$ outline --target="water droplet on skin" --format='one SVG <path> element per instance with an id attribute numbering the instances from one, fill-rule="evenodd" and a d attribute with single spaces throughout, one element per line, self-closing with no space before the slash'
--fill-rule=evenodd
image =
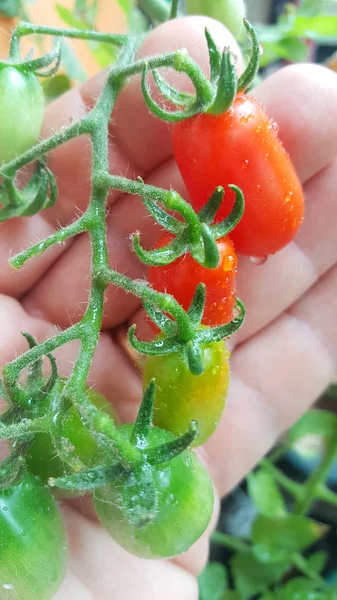
<path id="1" fill-rule="evenodd" d="M 293 192 L 289 192 L 285 195 L 284 199 L 284 203 L 288 203 L 292 200 L 293 196 Z"/>
<path id="2" fill-rule="evenodd" d="M 279 129 L 279 125 L 274 121 L 272 121 L 271 128 L 275 133 L 278 133 Z"/>
<path id="3" fill-rule="evenodd" d="M 251 256 L 250 259 L 253 264 L 260 265 L 264 265 L 262 264 L 266 263 L 268 257 L 257 257 Z"/>

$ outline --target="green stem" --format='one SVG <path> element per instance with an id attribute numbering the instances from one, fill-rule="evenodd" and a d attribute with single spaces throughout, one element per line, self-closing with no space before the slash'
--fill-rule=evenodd
<path id="1" fill-rule="evenodd" d="M 180 0 L 172 0 L 171 8 L 170 12 L 169 19 L 174 19 L 178 17 L 179 1 Z"/>
<path id="2" fill-rule="evenodd" d="M 330 471 L 337 454 L 337 435 L 330 440 L 323 458 L 319 466 L 312 474 L 307 481 L 302 487 L 302 491 L 303 495 L 298 500 L 295 507 L 295 512 L 298 514 L 306 514 L 310 509 L 313 503 L 320 495 L 322 487 Z"/>
<path id="3" fill-rule="evenodd" d="M 160 22 L 164 22 L 168 20 L 170 12 L 169 7 L 164 0 L 138 0 L 138 4 L 141 9 L 149 16 L 151 20 Z"/>
<path id="4" fill-rule="evenodd" d="M 276 481 L 287 491 L 298 500 L 302 498 L 303 494 L 303 487 L 288 477 L 272 464 L 269 459 L 264 459 L 260 461 L 260 465 L 267 469 L 275 478 Z"/>
<path id="5" fill-rule="evenodd" d="M 224 546 L 229 549 L 235 551 L 242 553 L 246 553 L 250 552 L 250 545 L 243 541 L 239 539 L 217 531 L 216 531 L 211 535 L 211 540 L 214 542 Z"/>
<path id="6" fill-rule="evenodd" d="M 52 417 L 49 415 L 33 420 L 27 419 L 23 419 L 18 423 L 7 425 L 0 423 L 0 440 L 14 440 L 18 442 L 26 441 L 36 433 L 41 433 L 50 431 L 52 424 Z"/>
<path id="7" fill-rule="evenodd" d="M 19 169 L 36 160 L 43 157 L 52 150 L 74 138 L 82 135 L 90 133 L 93 126 L 91 119 L 91 112 L 89 115 L 80 121 L 76 122 L 66 129 L 63 129 L 53 136 L 41 142 L 26 152 L 5 165 L 0 170 L 0 176 L 13 177 Z"/>
<path id="8" fill-rule="evenodd" d="M 337 507 L 337 493 L 331 490 L 324 484 L 318 487 L 318 498 L 332 505 Z"/>
<path id="9" fill-rule="evenodd" d="M 127 35 L 101 33 L 96 31 L 90 31 L 74 29 L 53 28 L 53 27 L 42 26 L 27 22 L 20 22 L 14 30 L 12 35 L 9 55 L 12 60 L 16 60 L 20 58 L 20 39 L 24 36 L 32 34 L 41 35 L 50 35 L 64 38 L 90 40 L 114 44 L 119 47 L 123 45 L 127 39 Z"/>

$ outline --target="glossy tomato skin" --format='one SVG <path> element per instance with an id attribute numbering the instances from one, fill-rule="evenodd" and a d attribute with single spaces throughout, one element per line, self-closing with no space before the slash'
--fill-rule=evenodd
<path id="1" fill-rule="evenodd" d="M 302 187 L 289 157 L 277 136 L 277 125 L 269 120 L 262 106 L 254 99 L 240 94 L 235 100 L 230 110 L 221 115 L 201 114 L 176 124 L 173 130 L 173 146 L 176 160 L 188 190 L 193 207 L 198 210 L 204 205 L 219 184 L 225 188 L 225 198 L 217 216 L 217 221 L 228 215 L 233 206 L 235 196 L 233 191 L 228 189 L 228 184 L 234 184 L 241 188 L 245 197 L 245 209 L 243 217 L 231 234 L 237 252 L 256 257 L 265 257 L 278 251 L 294 238 L 303 220 L 304 202 Z"/>
<path id="2" fill-rule="evenodd" d="M 37 142 L 40 134 L 44 115 L 44 94 L 41 86 L 36 76 L 32 73 L 25 74 L 13 67 L 8 66 L 0 70 L 0 163 L 8 162 L 27 150 Z"/>
<path id="3" fill-rule="evenodd" d="M 232 320 L 236 297 L 237 256 L 233 244 L 229 238 L 225 237 L 217 242 L 220 255 L 220 263 L 216 269 L 207 269 L 199 264 L 188 254 L 184 255 L 169 265 L 162 267 L 150 267 L 148 275 L 148 281 L 155 290 L 172 294 L 179 303 L 187 310 L 193 298 L 197 285 L 201 282 L 205 283 L 207 288 L 204 315 L 202 321 L 204 325 L 213 326 L 222 325 Z M 167 245 L 175 236 L 165 231 L 156 244 L 156 248 Z"/>
<path id="4" fill-rule="evenodd" d="M 199 432 L 192 446 L 198 446 L 204 443 L 215 430 L 224 409 L 229 383 L 229 353 L 223 341 L 202 346 L 202 358 L 205 369 L 201 376 L 196 376 L 191 373 L 182 355 L 178 352 L 163 356 L 150 356 L 146 358 L 143 380 L 144 390 L 154 377 L 156 381 L 156 390 L 153 421 L 155 425 L 172 432 L 176 435 L 182 435 L 188 428 L 192 420 L 197 421 Z"/>
<path id="5" fill-rule="evenodd" d="M 168 558 L 186 551 L 203 534 L 209 523 L 213 510 L 214 497 L 212 484 L 205 469 L 192 451 L 187 450 L 169 462 L 151 467 L 155 486 L 158 496 L 158 503 L 156 513 L 152 521 L 146 523 L 142 526 L 135 525 L 125 512 L 121 502 L 123 486 L 127 483 L 123 478 L 118 479 L 117 483 L 95 491 L 94 500 L 96 510 L 103 525 L 117 543 L 131 553 L 143 558 Z M 175 437 L 169 432 L 153 427 L 148 438 L 148 447 L 153 447 L 171 441 Z M 133 424 L 122 425 L 120 430 L 128 438 L 132 436 Z"/>
<path id="6" fill-rule="evenodd" d="M 41 483 L 39 479 L 27 473 L 21 484 L 0 492 L 0 594 L 1 600 L 47 600 L 52 599 L 63 581 L 65 575 L 67 559 L 67 546 L 66 535 L 62 517 L 57 505 L 48 488 Z"/>
<path id="7" fill-rule="evenodd" d="M 31 473 L 39 476 L 42 481 L 47 483 L 49 476 L 54 478 L 63 476 L 69 469 L 55 453 L 55 449 L 50 435 L 46 433 L 37 436 L 29 449 L 27 457 L 27 465 Z M 85 465 L 89 467 L 95 465 L 99 459 L 101 454 L 96 441 L 91 435 L 87 428 L 83 425 L 76 409 L 73 407 L 68 411 L 68 415 L 65 420 L 62 432 L 64 437 L 67 438 L 74 449 L 74 453 L 78 456 Z M 99 393 L 87 388 L 86 394 L 93 404 L 116 421 L 117 417 L 112 405 Z M 42 416 L 51 404 L 52 400 L 53 394 L 60 394 L 64 386 L 64 380 L 60 379 L 56 384 L 51 394 L 38 404 L 38 411 L 35 416 Z M 60 496 L 65 497 L 73 494 L 64 491 L 60 492 L 55 488 L 56 493 Z"/>

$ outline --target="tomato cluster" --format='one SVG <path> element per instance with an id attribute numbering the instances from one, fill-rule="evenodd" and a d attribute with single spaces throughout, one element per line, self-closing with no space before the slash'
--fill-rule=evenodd
<path id="1" fill-rule="evenodd" d="M 133 247 L 149 266 L 148 286 L 142 285 L 141 297 L 156 335 L 151 342 L 138 342 L 132 327 L 129 333 L 130 343 L 147 355 L 143 375 L 144 396 L 135 424 L 120 425 L 111 405 L 100 395 L 86 388 L 77 390 L 58 376 L 54 358 L 48 354 L 53 374 L 48 380 L 42 377 L 42 358 L 28 365 L 27 384 L 18 383 L 21 373 L 5 387 L 8 410 L 0 419 L 2 433 L 8 425 L 11 435 L 0 438 L 14 440 L 11 454 L 0 466 L 0 597 L 6 599 L 52 598 L 63 578 L 66 566 L 66 535 L 60 512 L 48 485 L 65 497 L 91 491 L 98 518 L 114 539 L 129 552 L 144 558 L 167 558 L 186 551 L 206 530 L 213 511 L 213 487 L 205 469 L 191 449 L 206 442 L 216 429 L 224 409 L 229 383 L 229 352 L 224 342 L 244 321 L 244 307 L 236 297 L 237 252 L 262 258 L 278 251 L 293 239 L 303 219 L 303 195 L 301 186 L 290 160 L 277 136 L 277 128 L 257 102 L 244 94 L 244 87 L 234 80 L 235 94 L 225 110 L 218 112 L 219 90 L 215 90 L 213 106 L 200 105 L 204 111 L 175 123 L 172 137 L 175 158 L 186 185 L 193 209 L 175 193 L 166 193 L 167 204 L 156 197 L 144 200 L 152 214 L 165 229 L 152 251 L 143 251 L 136 236 Z M 0 67 L 0 167 L 31 147 L 38 140 L 43 118 L 43 91 L 34 73 L 2 63 Z M 211 84 L 221 85 L 220 60 L 213 42 L 208 38 L 211 60 Z M 92 278 L 103 301 L 102 270 Z M 15 185 L 8 175 L 14 166 L 5 167 L 2 188 Z M 187 97 L 167 85 L 166 90 L 184 103 Z M 37 205 L 33 197 L 33 207 L 18 214 L 29 216 Z M 25 334 L 31 349 L 37 344 L 29 334 Z M 45 189 L 54 184 L 44 172 Z M 155 80 L 163 86 L 157 73 Z"/>

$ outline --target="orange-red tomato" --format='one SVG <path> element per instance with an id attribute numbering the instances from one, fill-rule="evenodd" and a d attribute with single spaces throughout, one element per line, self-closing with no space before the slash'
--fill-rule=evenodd
<path id="1" fill-rule="evenodd" d="M 241 253 L 258 257 L 265 257 L 278 251 L 292 240 L 297 232 L 303 219 L 304 207 L 303 191 L 291 160 L 277 136 L 277 126 L 267 116 L 262 106 L 254 99 L 240 93 L 235 100 L 230 110 L 221 115 L 201 114 L 175 124 L 173 131 L 173 143 L 175 158 L 188 190 L 193 207 L 198 210 L 205 204 L 217 186 L 223 186 L 227 190 L 216 220 L 222 219 L 228 215 L 233 206 L 235 193 L 227 188 L 229 184 L 234 184 L 241 188 L 245 197 L 245 212 L 240 222 L 231 234 L 236 250 Z"/>
<path id="2" fill-rule="evenodd" d="M 192 300 L 197 285 L 202 282 L 206 284 L 206 298 L 204 314 L 202 321 L 203 325 L 215 326 L 225 324 L 232 320 L 235 301 L 237 266 L 237 258 L 233 243 L 226 237 L 217 241 L 220 257 L 220 263 L 216 269 L 207 269 L 196 262 L 190 254 L 186 254 L 167 266 L 161 267 L 150 267 L 148 277 L 149 282 L 156 291 L 172 294 L 179 303 L 187 310 Z M 167 245 L 174 237 L 171 233 L 164 232 L 156 244 L 156 248 Z M 154 325 L 155 331 L 159 330 Z"/>

